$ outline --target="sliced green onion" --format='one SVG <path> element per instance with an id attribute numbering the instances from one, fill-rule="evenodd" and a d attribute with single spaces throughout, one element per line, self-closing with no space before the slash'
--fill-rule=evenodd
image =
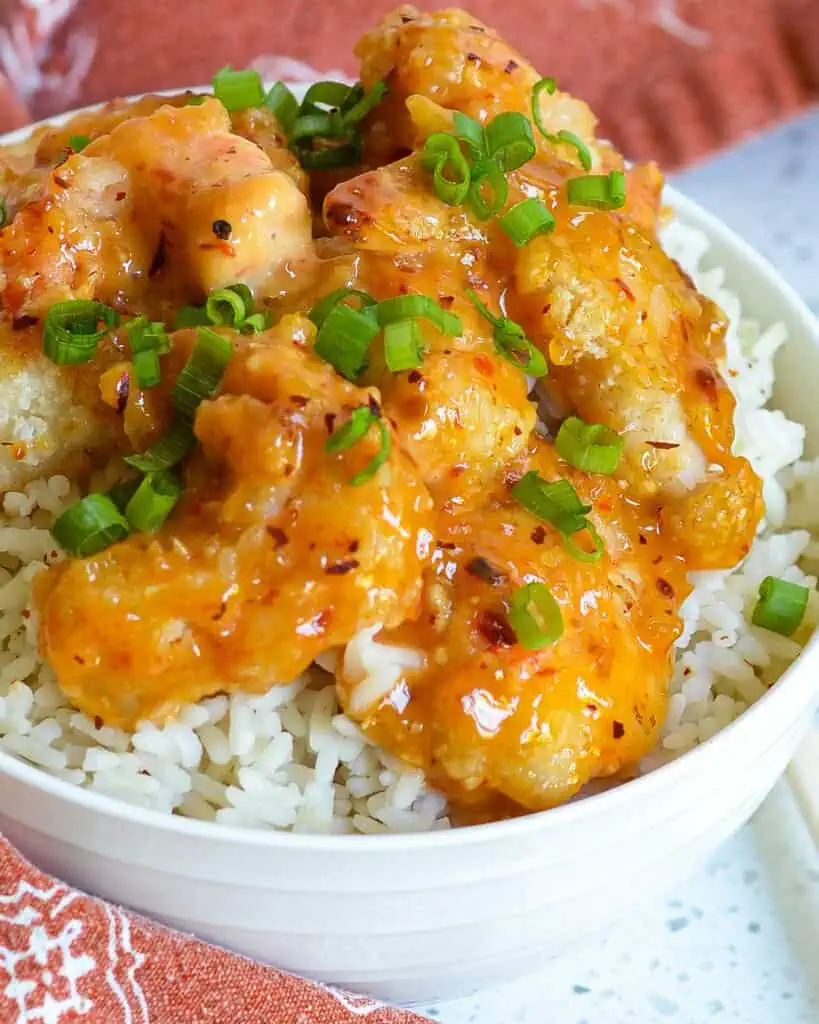
<path id="1" fill-rule="evenodd" d="M 548 138 L 553 137 L 543 125 L 540 103 L 541 94 L 545 91 L 549 95 L 553 95 L 557 87 L 554 78 L 541 78 L 533 87 L 531 101 L 532 119 L 542 135 Z"/>
<path id="2" fill-rule="evenodd" d="M 538 198 L 527 198 L 516 204 L 499 220 L 500 225 L 509 236 L 517 247 L 522 247 L 538 234 L 551 232 L 555 228 L 556 220 L 552 213 Z"/>
<path id="3" fill-rule="evenodd" d="M 59 365 L 75 365 L 89 361 L 95 354 L 99 342 L 111 329 L 119 324 L 119 317 L 113 309 L 103 303 L 89 300 L 68 300 L 54 305 L 48 310 L 44 321 L 43 332 L 44 352 L 51 361 Z M 105 325 L 100 329 L 100 323 Z"/>
<path id="4" fill-rule="evenodd" d="M 441 132 L 435 132 L 428 137 L 421 152 L 421 162 L 423 167 L 432 173 L 434 190 L 439 199 L 451 206 L 460 205 L 468 195 L 471 179 L 470 166 L 460 148 L 458 141 L 451 135 Z"/>
<path id="5" fill-rule="evenodd" d="M 351 478 L 350 482 L 351 486 L 358 486 L 372 479 L 388 458 L 392 447 L 392 439 L 388 428 L 382 419 L 378 419 L 378 426 L 380 437 L 380 443 L 379 450 L 370 462 L 358 473 Z"/>
<path id="6" fill-rule="evenodd" d="M 370 345 L 380 330 L 378 323 L 367 315 L 339 302 L 326 315 L 318 332 L 314 349 L 317 355 L 332 365 L 335 369 L 349 380 L 354 381 L 366 366 Z"/>
<path id="7" fill-rule="evenodd" d="M 139 389 L 147 389 L 157 386 L 161 381 L 162 377 L 158 352 L 154 349 L 147 349 L 133 354 L 132 361 Z"/>
<path id="8" fill-rule="evenodd" d="M 348 134 L 348 129 L 339 116 L 322 112 L 312 114 L 300 115 L 293 121 L 289 134 L 290 143 L 293 144 L 305 139 L 322 138 L 345 138 Z"/>
<path id="9" fill-rule="evenodd" d="M 388 458 L 392 444 L 391 435 L 383 420 L 366 405 L 353 410 L 349 421 L 334 432 L 325 444 L 325 450 L 331 454 L 352 448 L 364 438 L 373 424 L 377 424 L 380 432 L 380 444 L 378 452 L 363 470 L 353 476 L 350 481 L 351 485 L 356 486 L 364 483 L 373 477 Z"/>
<path id="10" fill-rule="evenodd" d="M 140 531 L 154 532 L 164 523 L 181 495 L 182 487 L 176 476 L 166 470 L 145 475 L 126 507 L 125 515 L 132 528 Z"/>
<path id="11" fill-rule="evenodd" d="M 233 112 L 262 105 L 265 99 L 264 91 L 260 74 L 253 69 L 235 70 L 227 65 L 214 75 L 212 83 L 215 97 L 220 100 L 229 112 Z"/>
<path id="12" fill-rule="evenodd" d="M 456 139 L 466 145 L 474 158 L 484 155 L 486 151 L 486 139 L 483 126 L 475 119 L 457 110 L 453 116 L 453 134 Z"/>
<path id="13" fill-rule="evenodd" d="M 495 346 L 500 356 L 512 365 L 524 372 L 529 376 L 538 378 L 547 375 L 548 365 L 545 357 L 527 338 L 522 327 L 506 316 L 495 317 L 471 289 L 467 289 L 466 295 L 486 320 L 493 326 Z"/>
<path id="14" fill-rule="evenodd" d="M 126 456 L 124 462 L 146 474 L 172 468 L 184 459 L 193 447 L 195 440 L 191 423 L 187 418 L 177 417 L 166 434 L 158 441 L 144 452 Z"/>
<path id="15" fill-rule="evenodd" d="M 322 170 L 350 166 L 360 161 L 362 144 L 360 138 L 355 138 L 344 144 L 330 147 L 314 149 L 297 144 L 292 147 L 294 152 L 302 167 L 307 170 Z"/>
<path id="16" fill-rule="evenodd" d="M 359 308 L 362 312 L 366 308 L 376 306 L 376 301 L 368 292 L 349 287 L 343 287 L 330 292 L 320 300 L 309 312 L 309 318 L 319 329 L 323 324 L 327 316 L 335 306 L 350 297 L 356 298 L 360 304 Z"/>
<path id="17" fill-rule="evenodd" d="M 329 455 L 352 448 L 368 433 L 370 426 L 379 419 L 368 406 L 360 406 L 353 410 L 348 421 L 336 430 L 325 443 L 325 450 Z"/>
<path id="18" fill-rule="evenodd" d="M 341 114 L 346 124 L 355 124 L 361 120 L 376 106 L 383 100 L 389 90 L 385 81 L 377 81 L 368 92 L 365 92 L 364 87 L 359 83 L 351 89 L 340 109 Z"/>
<path id="19" fill-rule="evenodd" d="M 769 575 L 760 584 L 758 601 L 753 612 L 752 621 L 755 626 L 767 629 L 785 636 L 791 636 L 801 624 L 808 604 L 809 592 L 807 587 L 786 581 Z"/>
<path id="20" fill-rule="evenodd" d="M 555 447 L 558 454 L 567 462 L 581 470 L 592 473 L 610 474 L 615 472 L 620 462 L 624 441 L 622 437 L 610 428 L 602 424 L 588 424 L 576 417 L 568 417 L 561 425 L 555 439 Z"/>
<path id="21" fill-rule="evenodd" d="M 566 130 L 560 130 L 555 137 L 557 141 L 563 142 L 575 148 L 582 167 L 587 171 L 591 169 L 593 162 L 591 151 L 583 140 L 575 134 Z"/>
<path id="22" fill-rule="evenodd" d="M 197 338 L 191 353 L 173 388 L 172 399 L 175 410 L 185 419 L 192 423 L 199 405 L 204 400 L 212 397 L 218 388 L 233 351 L 231 341 L 210 328 L 200 327 L 197 332 Z"/>
<path id="23" fill-rule="evenodd" d="M 247 335 L 260 333 L 268 329 L 271 325 L 272 321 L 272 315 L 268 312 L 259 312 L 246 317 L 242 322 L 239 329 L 241 333 Z"/>
<path id="24" fill-rule="evenodd" d="M 417 320 L 401 320 L 387 325 L 384 332 L 384 349 L 386 366 L 392 372 L 401 372 L 419 367 L 423 361 L 423 334 Z"/>
<path id="25" fill-rule="evenodd" d="M 129 339 L 130 348 L 133 354 L 147 350 L 153 350 L 160 354 L 167 354 L 170 350 L 170 340 L 163 323 L 159 322 L 149 322 L 144 314 L 129 321 L 124 325 Z"/>
<path id="26" fill-rule="evenodd" d="M 567 480 L 561 479 L 551 482 L 543 480 L 537 471 L 529 471 L 511 488 L 511 495 L 525 508 L 540 519 L 550 523 L 565 537 L 587 528 L 587 514 L 592 509 L 581 502 L 572 484 Z"/>
<path id="27" fill-rule="evenodd" d="M 265 98 L 265 105 L 272 110 L 284 132 L 288 133 L 290 127 L 298 114 L 299 108 L 299 103 L 293 93 L 283 82 L 279 81 L 273 85 Z"/>
<path id="28" fill-rule="evenodd" d="M 568 200 L 570 205 L 584 206 L 596 209 L 607 210 L 617 209 L 623 206 L 625 202 L 625 176 L 622 171 L 613 171 L 606 175 L 582 175 L 569 179 L 567 183 Z"/>
<path id="29" fill-rule="evenodd" d="M 0 196 L 0 229 L 4 227 L 8 222 L 8 217 L 7 208 L 5 198 L 6 197 Z"/>
<path id="30" fill-rule="evenodd" d="M 111 545 L 124 539 L 129 535 L 129 524 L 111 498 L 103 494 L 95 493 L 88 495 L 62 513 L 54 523 L 51 529 L 52 534 L 57 542 L 72 556 L 83 558 L 96 554 Z"/>
<path id="31" fill-rule="evenodd" d="M 573 537 L 569 535 L 563 535 L 563 543 L 565 548 L 571 556 L 580 561 L 592 563 L 598 561 L 602 556 L 604 549 L 604 544 L 592 522 L 587 520 L 585 528 L 591 537 L 594 545 L 594 550 L 590 551 L 577 544 Z"/>
<path id="32" fill-rule="evenodd" d="M 352 87 L 343 83 L 328 80 L 315 83 L 309 87 L 302 102 L 302 112 L 309 112 L 322 108 L 340 108 L 350 94 Z"/>
<path id="33" fill-rule="evenodd" d="M 69 137 L 68 142 L 69 147 L 75 152 L 80 152 L 92 141 L 90 137 L 85 135 L 73 135 Z"/>
<path id="34" fill-rule="evenodd" d="M 442 309 L 436 301 L 424 295 L 412 294 L 394 297 L 378 303 L 377 314 L 379 324 L 383 327 L 401 320 L 423 318 L 432 322 L 437 329 L 447 336 L 456 337 L 462 333 L 461 317 Z"/>
<path id="35" fill-rule="evenodd" d="M 253 303 L 252 293 L 245 285 L 236 285 L 211 292 L 206 301 L 204 309 L 209 321 L 215 325 L 224 325 L 234 327 L 238 327 L 252 311 Z"/>
<path id="36" fill-rule="evenodd" d="M 186 94 L 184 102 L 184 106 L 198 106 L 203 104 L 207 97 L 203 94 Z"/>
<path id="37" fill-rule="evenodd" d="M 114 485 L 106 492 L 106 496 L 112 500 L 119 510 L 123 513 L 128 503 L 138 488 L 141 481 L 139 478 L 121 481 Z"/>
<path id="38" fill-rule="evenodd" d="M 518 589 L 512 594 L 508 616 L 509 622 L 516 634 L 519 644 L 530 650 L 539 650 L 553 644 L 562 636 L 564 627 L 563 620 L 559 605 L 547 587 L 541 583 L 531 583 Z"/>
<path id="39" fill-rule="evenodd" d="M 485 221 L 496 215 L 504 206 L 508 198 L 509 186 L 503 171 L 495 160 L 485 157 L 476 160 L 471 169 L 471 182 L 468 195 L 468 203 L 478 220 Z M 485 192 L 488 187 L 489 193 L 488 199 Z"/>
<path id="40" fill-rule="evenodd" d="M 517 169 L 534 157 L 536 150 L 530 120 L 520 113 L 515 111 L 508 111 L 497 115 L 485 128 L 487 154 L 495 159 L 503 171 L 507 172 Z"/>
<path id="41" fill-rule="evenodd" d="M 204 307 L 186 306 L 179 309 L 176 314 L 174 322 L 174 330 L 178 330 L 191 327 L 209 325 L 211 321 L 206 312 Z"/>

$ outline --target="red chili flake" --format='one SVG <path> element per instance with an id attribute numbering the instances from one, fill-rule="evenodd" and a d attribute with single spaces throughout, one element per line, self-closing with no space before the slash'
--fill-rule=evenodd
<path id="1" fill-rule="evenodd" d="M 674 442 L 654 441 L 646 441 L 647 445 L 656 449 L 665 450 L 671 450 L 680 447 L 679 443 Z"/>
<path id="2" fill-rule="evenodd" d="M 359 549 L 361 543 L 357 540 L 352 540 L 348 546 L 348 552 L 352 554 L 356 553 Z"/>
<path id="3" fill-rule="evenodd" d="M 641 534 L 640 534 L 638 539 L 640 545 L 645 545 L 647 544 L 647 540 L 645 536 Z"/>
<path id="4" fill-rule="evenodd" d="M 227 608 L 227 602 L 223 600 L 218 611 L 212 616 L 212 621 L 219 621 L 223 617 L 226 612 Z"/>
<path id="5" fill-rule="evenodd" d="M 267 532 L 274 542 L 275 548 L 278 549 L 284 546 L 288 543 L 288 537 L 284 530 L 279 527 L 273 526 L 267 526 Z"/>
<path id="6" fill-rule="evenodd" d="M 473 52 L 468 52 L 466 55 L 467 60 L 471 62 L 479 62 L 481 57 Z"/>
<path id="7" fill-rule="evenodd" d="M 377 417 L 381 417 L 381 408 L 376 398 L 371 394 L 368 397 L 368 405 L 369 409 L 373 416 Z"/>
<path id="8" fill-rule="evenodd" d="M 332 413 L 326 413 L 324 419 L 325 423 L 328 434 L 332 434 L 334 430 L 334 426 L 336 415 Z"/>
<path id="9" fill-rule="evenodd" d="M 216 219 L 212 225 L 212 229 L 215 236 L 221 240 L 228 240 L 232 233 L 232 228 L 231 223 L 223 219 Z"/>
<path id="10" fill-rule="evenodd" d="M 440 306 L 444 309 L 450 309 L 454 302 L 454 296 L 450 295 L 440 296 L 438 300 Z"/>
<path id="11" fill-rule="evenodd" d="M 507 63 L 504 69 L 504 73 L 510 74 L 519 67 L 518 63 L 514 60 L 510 59 Z"/>
<path id="12" fill-rule="evenodd" d="M 513 646 L 517 641 L 517 636 L 505 616 L 501 613 L 485 609 L 481 614 L 477 624 L 478 631 L 482 637 L 492 647 L 504 646 Z"/>
<path id="13" fill-rule="evenodd" d="M 717 378 L 715 372 L 709 367 L 704 366 L 697 369 L 695 375 L 695 379 L 698 386 L 712 399 L 716 397 L 717 387 Z"/>
<path id="14" fill-rule="evenodd" d="M 94 725 L 96 729 L 101 729 L 104 724 L 104 719 L 97 714 L 94 718 Z"/>
<path id="15" fill-rule="evenodd" d="M 286 464 L 283 471 L 286 478 L 290 477 L 294 471 L 295 467 L 291 464 Z"/>
<path id="16" fill-rule="evenodd" d="M 27 315 L 22 316 L 14 319 L 12 325 L 15 330 L 23 330 L 38 323 L 38 319 Z"/>
<path id="17" fill-rule="evenodd" d="M 661 563 L 663 559 L 663 555 L 658 555 L 652 560 L 652 564 L 657 565 Z"/>
<path id="18" fill-rule="evenodd" d="M 634 301 L 635 297 L 632 291 L 625 281 L 618 277 L 619 278 L 614 278 L 615 282 L 629 299 L 629 300 Z"/>
<path id="19" fill-rule="evenodd" d="M 522 434 L 522 430 L 519 426 L 515 426 L 513 429 L 513 434 L 514 432 L 515 436 L 519 436 Z"/>
<path id="20" fill-rule="evenodd" d="M 594 704 L 590 703 L 586 705 L 586 710 L 591 716 L 595 718 L 599 717 L 599 708 Z"/>
<path id="21" fill-rule="evenodd" d="M 130 388 L 130 374 L 126 372 L 121 375 L 116 384 L 115 391 L 117 398 L 116 411 L 119 415 L 123 414 L 127 406 Z"/>
<path id="22" fill-rule="evenodd" d="M 326 566 L 324 570 L 327 575 L 343 575 L 359 567 L 360 563 L 357 559 L 348 559 Z"/>
<path id="23" fill-rule="evenodd" d="M 507 574 L 493 565 L 486 559 L 480 556 L 476 556 L 469 561 L 465 567 L 465 571 L 469 574 L 485 582 L 495 585 L 505 582 L 508 578 Z"/>
<path id="24" fill-rule="evenodd" d="M 417 369 L 411 371 L 408 376 L 408 382 L 414 384 L 421 382 L 423 379 L 422 374 Z"/>
<path id="25" fill-rule="evenodd" d="M 485 354 L 479 354 L 474 359 L 474 364 L 477 369 L 486 376 L 490 377 L 494 376 L 495 369 L 490 359 Z"/>
<path id="26" fill-rule="evenodd" d="M 621 722 L 614 720 L 612 730 L 614 739 L 618 739 L 622 738 L 625 732 L 624 726 Z"/>
<path id="27" fill-rule="evenodd" d="M 665 598 L 672 599 L 675 595 L 675 591 L 671 584 L 663 578 L 657 578 L 656 585 L 658 590 Z"/>
<path id="28" fill-rule="evenodd" d="M 545 315 L 549 313 L 551 308 L 551 303 L 548 303 L 542 307 L 542 315 Z"/>
<path id="29" fill-rule="evenodd" d="M 85 660 L 80 656 L 76 654 L 73 657 L 76 662 L 81 665 L 85 665 Z"/>
<path id="30" fill-rule="evenodd" d="M 402 24 L 407 24 L 412 22 L 416 19 L 407 15 L 402 15 L 400 16 Z"/>
<path id="31" fill-rule="evenodd" d="M 12 455 L 15 460 L 19 461 L 23 460 L 26 456 L 26 449 L 25 445 L 18 444 L 14 446 L 12 451 Z"/>
<path id="32" fill-rule="evenodd" d="M 543 543 L 546 535 L 546 530 L 542 525 L 538 525 L 532 530 L 531 539 L 534 543 L 539 545 Z"/>
<path id="33" fill-rule="evenodd" d="M 69 184 L 66 180 L 61 177 L 54 175 L 53 180 L 55 185 L 61 188 L 67 188 Z"/>
<path id="34" fill-rule="evenodd" d="M 115 200 L 119 202 L 125 199 L 128 194 L 124 191 L 120 191 L 116 193 Z"/>
<path id="35" fill-rule="evenodd" d="M 690 675 L 692 670 L 688 667 L 686 666 L 683 671 L 683 675 L 686 676 Z"/>
<path id="36" fill-rule="evenodd" d="M 456 549 L 457 545 L 456 543 L 452 542 L 437 541 L 437 547 L 446 550 L 452 550 Z"/>
<path id="37" fill-rule="evenodd" d="M 26 620 L 30 618 L 31 613 L 28 609 L 24 609 L 21 613 L 22 617 Z"/>
<path id="38" fill-rule="evenodd" d="M 299 408 L 305 408 L 309 403 L 309 398 L 304 396 L 296 395 L 290 395 L 290 401 Z"/>

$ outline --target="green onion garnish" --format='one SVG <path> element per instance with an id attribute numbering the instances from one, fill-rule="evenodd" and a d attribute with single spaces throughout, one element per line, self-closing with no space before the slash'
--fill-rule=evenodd
<path id="1" fill-rule="evenodd" d="M 382 418 L 368 406 L 362 406 L 353 410 L 349 421 L 332 434 L 325 444 L 325 451 L 330 454 L 350 449 L 365 437 L 372 425 L 377 424 L 380 434 L 380 446 L 378 452 L 363 470 L 353 476 L 350 481 L 351 485 L 357 486 L 371 479 L 388 458 L 392 444 L 391 436 L 387 427 Z"/>
<path id="2" fill-rule="evenodd" d="M 126 456 L 125 462 L 144 473 L 151 473 L 171 468 L 183 460 L 193 448 L 195 441 L 191 423 L 184 418 L 177 418 L 163 437 L 144 452 Z"/>
<path id="3" fill-rule="evenodd" d="M 809 596 L 809 588 L 768 575 L 760 584 L 758 601 L 753 612 L 752 621 L 755 626 L 767 629 L 785 636 L 792 636 L 801 623 L 807 607 Z"/>
<path id="4" fill-rule="evenodd" d="M 624 441 L 622 437 L 610 428 L 602 424 L 588 424 L 576 417 L 569 417 L 562 423 L 555 439 L 555 447 L 557 452 L 564 460 L 577 468 L 590 473 L 612 474 L 616 471 L 621 458 Z"/>
<path id="5" fill-rule="evenodd" d="M 503 171 L 507 172 L 517 169 L 534 157 L 536 150 L 530 120 L 519 112 L 509 111 L 497 115 L 485 128 L 486 144 L 488 155 L 496 160 Z"/>
<path id="6" fill-rule="evenodd" d="M 270 312 L 259 312 L 246 317 L 241 323 L 239 328 L 241 333 L 247 335 L 260 333 L 266 330 L 271 326 L 272 318 Z"/>
<path id="7" fill-rule="evenodd" d="M 526 337 L 522 327 L 506 316 L 494 317 L 488 309 L 471 289 L 467 289 L 466 295 L 482 315 L 493 326 L 496 351 L 509 363 L 532 377 L 544 377 L 549 370 L 545 357 Z"/>
<path id="8" fill-rule="evenodd" d="M 486 139 L 483 126 L 475 119 L 457 110 L 453 116 L 453 129 L 452 133 L 457 140 L 464 143 L 468 148 L 473 158 L 477 158 L 486 153 Z"/>
<path id="9" fill-rule="evenodd" d="M 141 531 L 154 532 L 163 524 L 180 497 L 182 488 L 176 476 L 166 470 L 147 474 L 140 483 L 126 506 L 125 515 L 132 528 Z"/>
<path id="10" fill-rule="evenodd" d="M 191 327 L 209 325 L 211 321 L 206 312 L 204 307 L 186 306 L 180 308 L 176 314 L 174 322 L 174 330 L 178 330 Z"/>
<path id="11" fill-rule="evenodd" d="M 554 94 L 556 87 L 556 83 L 554 79 L 549 77 L 540 79 L 533 88 L 531 98 L 531 103 L 532 119 L 542 135 L 548 138 L 553 138 L 552 134 L 543 126 L 540 104 L 540 99 L 541 93 L 545 92 L 550 95 Z"/>
<path id="12" fill-rule="evenodd" d="M 576 149 L 579 160 L 584 170 L 588 171 L 592 168 L 593 161 L 591 152 L 586 143 L 575 134 L 566 130 L 560 130 L 554 138 L 555 141 L 562 142 L 572 146 Z"/>
<path id="13" fill-rule="evenodd" d="M 483 157 L 476 160 L 471 169 L 471 182 L 467 199 L 468 203 L 476 217 L 484 222 L 496 215 L 504 206 L 508 198 L 509 186 L 503 171 L 496 161 L 487 157 Z"/>
<path id="14" fill-rule="evenodd" d="M 376 301 L 368 292 L 348 287 L 343 287 L 335 290 L 322 298 L 309 312 L 309 317 L 316 326 L 320 328 L 328 315 L 334 307 L 348 298 L 356 298 L 359 303 L 359 308 L 362 312 L 367 308 L 376 306 Z"/>
<path id="15" fill-rule="evenodd" d="M 323 170 L 350 166 L 360 161 L 362 144 L 360 138 L 357 137 L 349 142 L 340 145 L 317 149 L 305 148 L 301 146 L 294 146 L 293 150 L 303 168 L 307 170 Z"/>
<path id="16" fill-rule="evenodd" d="M 265 97 L 265 105 L 272 110 L 284 132 L 287 133 L 298 113 L 299 103 L 290 89 L 282 82 L 276 82 Z"/>
<path id="17" fill-rule="evenodd" d="M 594 527 L 587 517 L 592 507 L 582 504 L 575 489 L 567 479 L 561 479 L 551 482 L 544 481 L 536 471 L 529 471 L 511 489 L 512 496 L 531 513 L 554 526 L 563 537 L 564 545 L 571 555 L 583 561 L 593 562 L 599 560 L 603 551 L 603 544 Z M 593 551 L 586 551 L 571 540 L 572 535 L 588 529 L 595 546 Z"/>
<path id="18" fill-rule="evenodd" d="M 530 650 L 539 650 L 556 642 L 563 634 L 563 620 L 559 605 L 547 587 L 541 583 L 531 583 L 518 589 L 512 594 L 508 615 L 508 619 L 521 645 Z"/>
<path id="19" fill-rule="evenodd" d="M 57 541 L 70 555 L 81 558 L 93 555 L 128 536 L 130 531 L 128 523 L 113 500 L 104 494 L 95 493 L 88 495 L 62 513 L 54 523 L 51 529 L 52 534 Z"/>
<path id="20" fill-rule="evenodd" d="M 252 69 L 240 70 L 234 70 L 229 65 L 220 70 L 214 75 L 212 83 L 215 97 L 220 100 L 229 112 L 239 111 L 251 107 L 261 106 L 265 100 L 265 96 L 260 73 Z"/>
<path id="21" fill-rule="evenodd" d="M 44 321 L 43 332 L 44 352 L 51 361 L 59 365 L 74 365 L 87 362 L 94 356 L 99 342 L 109 331 L 119 323 L 119 317 L 113 309 L 103 303 L 89 300 L 68 300 L 54 305 L 48 310 Z"/>
<path id="22" fill-rule="evenodd" d="M 340 112 L 346 124 L 355 124 L 361 120 L 376 106 L 381 102 L 388 92 L 388 87 L 385 81 L 377 81 L 367 93 L 360 82 L 352 87 L 340 108 Z"/>
<path id="23" fill-rule="evenodd" d="M 128 479 L 130 480 L 121 481 L 111 487 L 106 493 L 106 497 L 110 498 L 123 514 L 128 503 L 138 488 L 141 482 L 141 478 Z"/>
<path id="24" fill-rule="evenodd" d="M 204 309 L 209 322 L 215 325 L 224 325 L 238 328 L 252 311 L 253 307 L 253 294 L 243 283 L 212 291 L 206 301 Z"/>
<path id="25" fill-rule="evenodd" d="M 199 405 L 204 400 L 212 397 L 218 388 L 225 370 L 232 356 L 233 348 L 229 339 L 207 327 L 200 327 L 197 332 L 197 337 L 192 351 L 172 390 L 172 402 L 177 413 L 192 423 Z"/>
<path id="26" fill-rule="evenodd" d="M 85 135 L 73 135 L 69 137 L 68 142 L 69 147 L 75 152 L 80 152 L 92 141 L 90 137 Z"/>
<path id="27" fill-rule="evenodd" d="M 5 197 L 0 196 L 0 229 L 4 227 L 8 222 L 7 206 L 6 205 Z"/>
<path id="28" fill-rule="evenodd" d="M 411 294 L 399 296 L 382 301 L 377 306 L 377 316 L 379 324 L 383 327 L 401 320 L 423 318 L 432 322 L 437 329 L 447 336 L 456 337 L 462 333 L 461 317 L 442 309 L 436 301 L 424 295 Z"/>
<path id="29" fill-rule="evenodd" d="M 527 198 L 511 207 L 499 220 L 500 225 L 509 236 L 517 247 L 522 247 L 538 234 L 551 232 L 555 228 L 556 220 L 552 213 L 538 198 Z"/>
<path id="30" fill-rule="evenodd" d="M 157 386 L 161 381 L 162 377 L 158 353 L 154 348 L 132 354 L 132 361 L 139 389 L 147 389 Z"/>
<path id="31" fill-rule="evenodd" d="M 288 135 L 290 143 L 294 144 L 304 139 L 323 138 L 344 138 L 348 133 L 348 129 L 340 118 L 327 113 L 320 113 L 300 115 L 293 121 Z"/>
<path id="32" fill-rule="evenodd" d="M 230 341 L 210 328 L 202 327 L 198 330 L 194 347 L 172 390 L 171 396 L 175 414 L 174 422 L 166 435 L 144 452 L 124 457 L 127 463 L 146 473 L 172 468 L 186 456 L 194 444 L 193 423 L 197 409 L 203 400 L 211 398 L 218 388 L 233 351 Z"/>
<path id="33" fill-rule="evenodd" d="M 140 352 L 151 348 L 161 354 L 167 354 L 171 347 L 167 332 L 162 322 L 149 322 L 144 314 L 129 321 L 124 325 L 132 352 Z"/>
<path id="34" fill-rule="evenodd" d="M 384 333 L 384 349 L 386 366 L 392 372 L 401 372 L 421 367 L 423 360 L 423 334 L 417 320 L 399 320 L 386 326 Z"/>
<path id="35" fill-rule="evenodd" d="M 322 110 L 320 108 L 335 109 L 340 108 L 350 94 L 352 87 L 344 83 L 327 80 L 315 83 L 309 87 L 302 102 L 301 110 L 305 113 Z"/>
<path id="36" fill-rule="evenodd" d="M 349 380 L 354 381 L 365 368 L 370 345 L 380 330 L 378 323 L 371 317 L 350 307 L 342 302 L 337 302 L 325 316 L 318 332 L 314 349 L 317 355 L 332 365 L 335 369 Z"/>
<path id="37" fill-rule="evenodd" d="M 420 155 L 422 166 L 432 173 L 434 190 L 439 199 L 451 206 L 461 205 L 469 192 L 471 177 L 470 167 L 455 137 L 443 132 L 435 132 L 428 137 Z"/>
<path id="38" fill-rule="evenodd" d="M 611 210 L 620 208 L 625 204 L 626 194 L 625 174 L 621 171 L 612 171 L 607 175 L 581 175 L 568 180 L 567 185 L 568 201 L 570 205 L 584 206 L 602 210 Z"/>

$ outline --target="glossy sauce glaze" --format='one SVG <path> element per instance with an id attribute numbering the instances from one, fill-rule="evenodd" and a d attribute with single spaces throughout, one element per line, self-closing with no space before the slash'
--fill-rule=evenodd
<path id="1" fill-rule="evenodd" d="M 145 716 L 161 722 L 181 704 L 220 691 L 260 692 L 292 679 L 318 657 L 333 657 L 341 706 L 380 744 L 423 770 L 471 820 L 555 806 L 588 782 L 634 766 L 658 739 L 689 568 L 730 567 L 746 552 L 761 515 L 760 483 L 744 460 L 733 455 L 733 399 L 720 374 L 725 319 L 663 252 L 658 239 L 660 177 L 653 166 L 628 169 L 626 206 L 605 212 L 568 205 L 566 181 L 582 173 L 575 147 L 538 136 L 536 157 L 508 175 L 509 203 L 536 196 L 555 215 L 556 228 L 518 248 L 496 222 L 440 200 L 414 150 L 433 132 L 450 130 L 457 109 L 484 122 L 501 111 L 529 112 L 537 73 L 495 34 L 461 11 L 425 15 L 404 7 L 366 37 L 359 49 L 365 86 L 383 79 L 391 90 L 363 123 L 363 166 L 307 175 L 298 167 L 271 112 L 258 109 L 228 116 L 215 99 L 195 105 L 144 100 L 131 117 L 119 106 L 77 122 L 94 141 L 54 168 L 64 135 L 41 135 L 31 166 L 17 153 L 13 221 L 0 235 L 3 307 L 9 319 L 38 320 L 50 302 L 67 297 L 101 299 L 124 315 L 142 312 L 171 324 L 173 310 L 229 283 L 247 283 L 274 326 L 251 338 L 220 328 L 234 352 L 218 392 L 195 414 L 196 448 L 183 467 L 184 497 L 157 534 L 138 533 L 96 555 L 55 565 L 35 581 L 41 646 L 69 698 L 89 714 L 128 728 Z M 316 327 L 305 314 L 329 292 L 342 287 L 360 289 L 377 301 L 415 293 L 461 319 L 456 333 L 419 320 L 424 346 L 422 364 L 399 373 L 387 370 L 382 334 L 354 385 L 315 354 Z M 195 331 L 176 331 L 157 389 L 122 388 L 132 371 L 121 329 L 106 340 L 91 363 L 64 369 L 106 428 L 106 450 L 141 452 L 168 429 L 173 385 L 196 341 Z M 624 456 L 612 476 L 582 472 L 557 455 L 554 433 L 569 414 L 610 427 L 624 438 Z M 568 481 L 587 512 L 586 526 L 569 539 L 522 503 L 512 489 L 533 472 L 544 482 Z M 623 167 L 619 153 L 594 138 L 594 118 L 585 105 L 558 90 L 542 98 L 541 116 L 549 131 L 570 130 L 587 148 L 596 170 Z M 525 646 L 513 625 L 516 594 L 533 584 L 546 586 L 559 607 L 563 634 L 535 650 Z M 550 365 L 537 387 L 502 352 L 470 293 L 494 316 L 512 316 Z M 382 467 L 359 486 L 352 482 L 385 442 L 375 426 L 350 450 L 327 451 L 327 439 L 360 408 L 379 420 L 392 447 Z M 596 530 L 603 554 L 590 559 Z"/>

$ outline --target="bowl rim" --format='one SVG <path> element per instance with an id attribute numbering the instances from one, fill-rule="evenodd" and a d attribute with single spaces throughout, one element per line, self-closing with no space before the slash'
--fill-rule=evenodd
<path id="1" fill-rule="evenodd" d="M 810 678 L 800 670 L 808 659 L 819 659 L 819 629 L 815 630 L 800 654 L 763 696 L 715 735 L 680 756 L 626 782 L 551 809 L 486 823 L 417 833 L 342 834 L 298 833 L 205 822 L 132 804 L 67 782 L 0 749 L 0 772 L 49 795 L 94 813 L 183 838 L 218 841 L 226 845 L 339 854 L 357 851 L 395 853 L 400 850 L 409 853 L 522 838 L 543 830 L 549 831 L 600 815 L 617 812 L 629 801 L 655 797 L 665 785 L 681 785 L 731 740 L 739 745 L 761 716 L 791 700 L 797 678 Z M 699 228 L 713 241 L 732 251 L 753 276 L 765 278 L 779 293 L 786 308 L 785 324 L 799 323 L 819 348 L 819 321 L 791 285 L 752 246 L 715 216 L 668 184 L 662 196 L 684 225 Z M 40 127 L 60 126 L 74 116 L 106 106 L 105 102 L 73 110 L 0 135 L 0 146 L 19 143 Z M 124 97 L 132 101 L 144 95 L 176 95 L 187 90 L 183 88 Z M 192 86 L 190 92 L 211 92 L 210 86 Z M 819 693 L 819 673 L 812 687 Z M 306 84 L 298 84 L 294 91 L 308 88 Z"/>

